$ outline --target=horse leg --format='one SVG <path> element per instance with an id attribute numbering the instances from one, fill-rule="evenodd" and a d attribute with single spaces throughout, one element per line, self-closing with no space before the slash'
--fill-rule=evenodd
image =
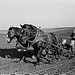
<path id="1" fill-rule="evenodd" d="M 55 54 L 57 61 L 60 57 L 60 53 L 58 48 L 56 48 L 56 50 Z"/>
<path id="2" fill-rule="evenodd" d="M 41 47 L 40 50 L 38 48 L 37 50 L 33 49 L 35 50 L 35 54 L 37 61 L 38 62 L 34 62 L 34 66 L 38 65 L 40 61 L 40 59 Z M 38 51 L 39 50 L 39 53 Z"/>
<path id="3" fill-rule="evenodd" d="M 57 50 L 58 60 L 60 57 L 60 52 L 59 51 L 60 49 Z"/>
<path id="4" fill-rule="evenodd" d="M 15 62 L 18 63 L 21 61 L 23 61 L 24 57 L 25 56 L 21 56 L 18 61 Z"/>
<path id="5" fill-rule="evenodd" d="M 28 63 L 28 62 L 24 56 L 23 62 Z"/>
<path id="6" fill-rule="evenodd" d="M 16 47 L 15 45 L 16 48 L 20 46 L 18 41 L 16 41 Z"/>
<path id="7" fill-rule="evenodd" d="M 68 53 L 68 58 L 72 57 L 71 56 L 71 51 L 72 53 L 71 46 L 69 46 Z"/>
<path id="8" fill-rule="evenodd" d="M 74 56 L 73 49 L 72 45 L 71 47 L 70 45 L 70 50 L 69 50 L 70 52 L 70 56 Z"/>
<path id="9" fill-rule="evenodd" d="M 72 57 L 71 56 L 71 49 L 69 49 L 69 50 L 68 54 L 69 52 L 68 58 Z"/>
<path id="10" fill-rule="evenodd" d="M 61 49 L 62 47 L 61 42 L 58 46 L 57 51 L 58 49 L 57 55 L 58 53 L 58 57 L 60 60 L 60 56 L 63 55 L 63 50 Z"/>
<path id="11" fill-rule="evenodd" d="M 37 54 L 37 57 L 41 57 L 40 56 L 42 52 L 42 49 L 41 46 Z"/>
<path id="12" fill-rule="evenodd" d="M 74 54 L 73 51 L 73 46 L 71 46 L 71 50 L 72 54 Z"/>

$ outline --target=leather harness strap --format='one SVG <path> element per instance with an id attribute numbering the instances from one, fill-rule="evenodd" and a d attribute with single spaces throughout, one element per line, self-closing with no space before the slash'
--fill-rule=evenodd
<path id="1" fill-rule="evenodd" d="M 33 44 L 34 44 L 39 41 L 48 42 L 46 41 L 45 41 L 41 34 L 39 33 L 37 33 L 34 40 L 32 41 L 28 41 L 31 42 Z M 45 35 L 45 34 L 44 33 L 44 35 Z"/>

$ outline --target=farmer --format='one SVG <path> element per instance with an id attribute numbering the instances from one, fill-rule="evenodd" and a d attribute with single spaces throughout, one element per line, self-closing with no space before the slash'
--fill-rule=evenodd
<path id="1" fill-rule="evenodd" d="M 73 47 L 74 49 L 75 45 L 75 28 L 73 34 L 72 32 L 70 39 L 71 37 L 71 44 Z"/>
<path id="2" fill-rule="evenodd" d="M 75 28 L 74 31 L 71 35 L 71 40 L 74 40 L 75 42 Z"/>

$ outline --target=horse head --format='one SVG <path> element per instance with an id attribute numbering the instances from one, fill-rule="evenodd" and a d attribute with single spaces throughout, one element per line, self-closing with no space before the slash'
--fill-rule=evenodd
<path id="1" fill-rule="evenodd" d="M 9 43 L 15 38 L 19 36 L 20 36 L 21 32 L 20 33 L 20 28 L 14 27 L 13 26 L 8 29 L 6 40 L 8 44 Z"/>
<path id="2" fill-rule="evenodd" d="M 21 25 L 20 23 L 21 28 L 23 29 L 22 33 L 22 37 L 24 37 L 24 39 L 29 39 L 27 40 L 31 39 L 30 40 L 34 39 L 35 35 L 37 32 L 37 27 L 33 25 L 27 24 Z"/>

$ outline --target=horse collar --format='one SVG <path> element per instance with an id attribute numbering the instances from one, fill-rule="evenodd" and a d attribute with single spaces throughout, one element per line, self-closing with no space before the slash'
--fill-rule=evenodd
<path id="1" fill-rule="evenodd" d="M 36 34 L 33 35 L 35 35 L 35 39 L 32 41 L 28 41 L 32 43 L 36 41 L 38 37 L 38 36 L 37 32 Z"/>

